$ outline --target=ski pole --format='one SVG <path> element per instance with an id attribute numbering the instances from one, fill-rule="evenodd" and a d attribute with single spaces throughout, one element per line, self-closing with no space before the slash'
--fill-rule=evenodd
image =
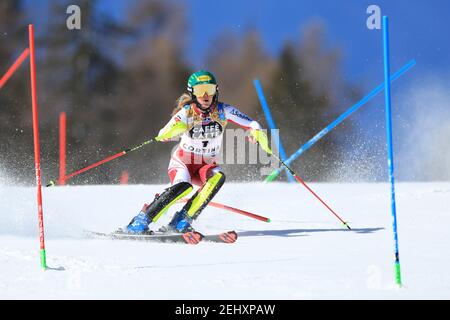
<path id="1" fill-rule="evenodd" d="M 332 213 L 334 215 L 342 222 L 344 226 L 351 230 L 350 226 L 343 220 L 342 220 L 336 212 L 319 197 L 302 179 L 287 165 L 281 160 L 278 156 L 274 155 L 289 172 L 293 175 L 296 180 L 300 183 L 311 193 Z"/>
<path id="2" fill-rule="evenodd" d="M 170 128 L 164 133 L 152 139 L 146 141 L 135 146 L 131 148 L 126 149 L 116 154 L 94 163 L 86 167 L 65 176 L 66 181 L 67 180 L 75 176 L 94 168 L 113 160 L 131 152 L 139 149 L 155 141 L 159 141 L 172 138 L 184 132 L 187 128 L 186 124 L 182 122 L 177 122 Z M 51 180 L 46 186 L 48 187 L 57 185 L 56 180 Z"/>
<path id="3" fill-rule="evenodd" d="M 261 221 L 267 222 L 271 222 L 270 218 L 268 218 L 251 213 L 246 211 L 228 206 L 220 203 L 214 202 L 209 202 L 208 205 L 214 207 L 227 210 L 228 211 L 244 215 Z M 180 199 L 179 202 L 187 202 L 190 200 L 185 198 L 184 199 Z"/>
<path id="4" fill-rule="evenodd" d="M 94 168 L 106 163 L 122 156 L 128 153 L 139 149 L 146 145 L 151 143 L 155 141 L 156 140 L 152 139 L 144 142 L 131 148 L 121 151 L 120 152 L 116 154 L 94 163 L 88 166 L 69 174 L 64 177 L 66 181 L 71 178 Z M 54 180 L 51 180 L 46 186 L 48 187 L 53 186 L 57 184 Z"/>
<path id="5" fill-rule="evenodd" d="M 296 180 L 300 183 L 311 193 L 334 215 L 342 222 L 344 226 L 351 230 L 350 226 L 346 222 L 340 218 L 338 214 L 317 195 L 298 175 L 283 161 L 275 154 L 272 151 L 268 145 L 268 141 L 267 137 L 263 131 L 259 130 L 253 130 L 249 132 L 255 139 L 263 150 L 270 155 L 274 156 L 288 171 Z"/>
<path id="6" fill-rule="evenodd" d="M 339 216 L 334 210 L 330 208 L 331 207 L 324 202 L 306 183 L 290 168 L 289 168 L 287 164 L 277 156 L 275 154 L 275 158 L 277 158 L 290 174 L 292 174 L 297 181 L 299 182 L 310 192 L 333 214 L 342 222 L 344 226 L 345 226 L 350 230 L 351 230 L 350 226 L 343 220 Z"/>

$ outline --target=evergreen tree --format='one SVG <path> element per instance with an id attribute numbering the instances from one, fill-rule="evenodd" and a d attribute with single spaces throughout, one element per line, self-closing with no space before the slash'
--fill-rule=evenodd
<path id="1" fill-rule="evenodd" d="M 39 39 L 40 48 L 44 53 L 41 60 L 41 69 L 39 73 L 42 85 L 43 97 L 41 101 L 42 111 L 47 116 L 43 119 L 44 131 L 48 128 L 47 148 L 44 153 L 56 174 L 57 144 L 57 132 L 56 128 L 59 113 L 63 111 L 67 112 L 68 120 L 68 170 L 72 171 L 107 155 L 115 138 L 114 131 L 110 128 L 116 125 L 118 105 L 111 105 L 111 93 L 115 90 L 119 71 L 114 53 L 111 49 L 118 37 L 126 35 L 126 31 L 111 17 L 100 14 L 98 10 L 98 1 L 81 0 L 77 2 L 81 13 L 81 29 L 69 30 L 66 25 L 67 14 L 65 9 L 73 2 L 69 0 L 56 3 L 52 2 L 49 8 L 52 18 L 48 22 L 46 30 Z M 80 181 L 100 182 L 109 180 L 108 170 L 99 170 L 98 174 L 92 175 L 92 179 L 80 177 Z"/>

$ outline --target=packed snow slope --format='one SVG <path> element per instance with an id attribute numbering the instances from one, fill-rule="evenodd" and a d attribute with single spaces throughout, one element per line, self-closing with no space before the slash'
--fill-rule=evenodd
<path id="1" fill-rule="evenodd" d="M 83 230 L 109 232 L 127 224 L 146 201 L 151 201 L 166 185 L 73 186 L 44 188 L 43 193 L 48 270 L 40 269 L 36 195 L 36 188 L 0 186 L 0 299 L 418 299 L 450 299 L 450 208 L 450 183 L 398 183 L 397 188 L 397 207 L 400 256 L 404 288 L 398 289 L 393 283 L 393 268 L 394 256 L 389 184 L 311 184 L 312 188 L 340 215 L 349 223 L 353 230 L 346 230 L 338 220 L 300 184 L 270 183 L 226 183 L 214 201 L 269 217 L 272 221 L 267 223 L 211 207 L 207 207 L 193 226 L 204 234 L 236 229 L 240 237 L 235 244 L 202 243 L 195 245 L 149 243 L 130 241 L 88 239 L 83 236 Z M 152 227 L 157 228 L 168 221 L 174 210 L 182 206 L 178 203 Z"/>

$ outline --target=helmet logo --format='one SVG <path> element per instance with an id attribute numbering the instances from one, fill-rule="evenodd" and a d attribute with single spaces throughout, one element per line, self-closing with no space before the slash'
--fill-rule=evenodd
<path id="1" fill-rule="evenodd" d="M 200 75 L 202 76 L 198 76 L 197 79 L 197 80 L 202 82 L 205 81 L 209 81 L 213 79 L 208 75 Z"/>

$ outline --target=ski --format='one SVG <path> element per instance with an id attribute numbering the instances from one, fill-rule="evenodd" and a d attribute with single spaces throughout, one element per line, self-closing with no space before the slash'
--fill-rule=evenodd
<path id="1" fill-rule="evenodd" d="M 237 233 L 234 231 L 230 231 L 222 233 L 219 234 L 203 235 L 202 241 L 209 242 L 229 243 L 231 244 L 232 243 L 236 242 L 236 241 L 238 237 Z"/>
<path id="2" fill-rule="evenodd" d="M 90 238 L 96 238 L 118 240 L 129 240 L 149 242 L 172 243 L 197 244 L 202 241 L 220 243 L 235 243 L 238 237 L 236 231 L 231 231 L 215 234 L 204 235 L 196 231 L 187 232 L 182 234 L 162 233 L 155 231 L 150 231 L 145 234 L 136 234 L 126 233 L 120 230 L 110 233 L 106 233 L 91 231 L 85 231 L 86 236 Z"/>
<path id="3" fill-rule="evenodd" d="M 149 242 L 172 243 L 197 244 L 203 239 L 203 235 L 197 232 L 188 232 L 181 234 L 163 234 L 154 232 L 150 232 L 146 234 L 135 234 L 120 232 L 105 233 L 89 231 L 85 231 L 88 237 L 108 239 L 117 240 L 129 240 Z"/>

